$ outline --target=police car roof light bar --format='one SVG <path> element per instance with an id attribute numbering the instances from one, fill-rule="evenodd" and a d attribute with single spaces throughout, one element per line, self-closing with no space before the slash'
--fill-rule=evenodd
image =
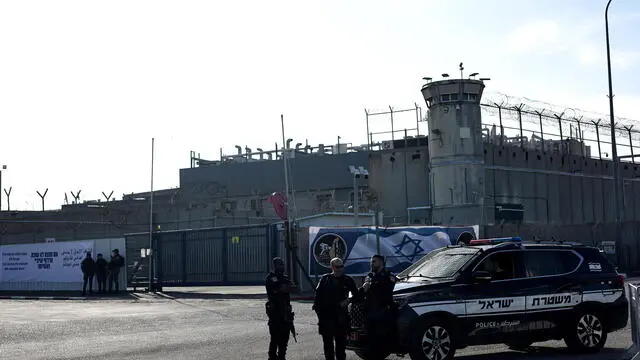
<path id="1" fill-rule="evenodd" d="M 485 239 L 471 240 L 469 244 L 472 245 L 491 245 L 503 243 L 508 242 L 522 242 L 522 239 L 519 237 L 505 237 L 501 238 L 495 238 Z"/>

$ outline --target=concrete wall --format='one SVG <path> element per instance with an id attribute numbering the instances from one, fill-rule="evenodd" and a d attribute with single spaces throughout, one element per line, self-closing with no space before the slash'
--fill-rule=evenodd
<path id="1" fill-rule="evenodd" d="M 614 199 L 611 161 L 576 156 L 545 153 L 534 150 L 526 150 L 516 147 L 485 144 L 486 179 L 485 218 L 487 224 L 494 224 L 494 203 L 518 203 L 524 205 L 524 223 L 579 224 L 609 223 L 615 221 Z M 625 221 L 640 221 L 640 207 L 636 204 L 640 203 L 640 171 L 635 164 L 623 163 L 621 172 L 625 178 Z"/>
<path id="2" fill-rule="evenodd" d="M 370 175 L 369 185 L 373 193 L 377 195 L 381 209 L 387 218 L 406 219 L 407 215 L 407 207 L 414 207 L 430 205 L 428 158 L 428 151 L 426 147 L 389 150 L 371 153 L 369 168 Z"/>
<path id="3" fill-rule="evenodd" d="M 191 193 L 200 197 L 204 196 L 223 197 L 245 196 L 255 194 L 269 194 L 275 191 L 284 192 L 284 172 L 283 161 L 269 160 L 246 163 L 234 163 L 223 165 L 180 169 L 180 180 L 181 188 L 190 188 Z M 368 152 L 353 152 L 344 154 L 330 155 L 309 155 L 297 156 L 289 161 L 291 182 L 290 187 L 294 189 L 317 189 L 348 188 L 352 187 L 352 178 L 348 171 L 348 165 L 363 166 L 368 166 Z"/>
<path id="4" fill-rule="evenodd" d="M 475 218 L 462 220 L 454 217 L 452 224 L 463 225 L 470 223 L 496 224 L 494 213 L 495 203 L 523 204 L 524 208 L 524 223 L 548 223 L 562 225 L 609 223 L 615 221 L 612 172 L 612 161 L 575 156 L 555 154 L 532 150 L 525 150 L 516 146 L 502 146 L 488 143 L 484 145 L 485 179 L 484 212 L 476 211 Z M 404 149 L 390 150 L 372 153 L 369 166 L 371 175 L 369 180 L 371 188 L 377 195 L 386 217 L 406 218 L 406 207 L 430 206 L 430 192 L 446 193 L 446 186 L 431 187 L 428 181 L 429 172 L 426 148 L 405 149 L 408 156 L 407 171 L 409 203 L 405 201 L 404 172 Z M 625 178 L 625 221 L 640 221 L 640 165 L 623 163 L 621 172 Z M 464 204 L 450 209 L 453 216 L 463 208 Z M 420 153 L 422 157 L 412 161 L 411 154 Z M 447 219 L 427 219 L 445 223 Z M 397 159 L 393 162 L 389 161 L 391 156 Z M 430 215 L 425 211 L 422 216 Z"/>

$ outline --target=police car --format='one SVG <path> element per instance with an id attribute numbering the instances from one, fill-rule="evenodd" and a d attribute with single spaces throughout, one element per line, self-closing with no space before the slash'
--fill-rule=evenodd
<path id="1" fill-rule="evenodd" d="M 410 354 L 411 359 L 445 360 L 454 358 L 455 350 L 469 346 L 504 343 L 516 350 L 524 350 L 533 343 L 562 338 L 568 347 L 576 352 L 587 353 L 598 352 L 605 344 L 608 333 L 624 328 L 628 320 L 628 304 L 624 288 L 624 279 L 598 249 L 573 243 L 543 242 L 522 242 L 520 238 L 472 240 L 469 245 L 453 245 L 432 251 L 400 274 L 394 290 L 396 326 L 389 353 Z M 348 348 L 364 358 L 363 340 L 366 336 L 363 328 L 353 324 L 348 339 Z"/>

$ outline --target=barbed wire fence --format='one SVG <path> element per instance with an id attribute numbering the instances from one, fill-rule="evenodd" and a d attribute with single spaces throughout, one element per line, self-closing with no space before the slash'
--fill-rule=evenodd
<path id="1" fill-rule="evenodd" d="M 595 143 L 598 147 L 598 155 L 601 159 L 603 152 L 608 156 L 606 149 L 610 151 L 611 143 L 611 127 L 608 115 L 580 109 L 560 106 L 524 97 L 512 96 L 497 92 L 485 94 L 481 105 L 483 120 L 483 125 L 495 126 L 499 141 L 506 139 L 521 141 L 523 147 L 528 134 L 539 137 L 543 143 L 548 140 L 560 140 L 575 139 L 584 143 Z M 640 139 L 640 121 L 620 117 L 616 117 L 616 123 L 615 130 L 617 147 L 628 150 L 634 156 L 634 148 Z"/>

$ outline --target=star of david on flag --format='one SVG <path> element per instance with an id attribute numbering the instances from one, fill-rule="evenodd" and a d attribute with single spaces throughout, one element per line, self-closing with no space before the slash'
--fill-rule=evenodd
<path id="1" fill-rule="evenodd" d="M 412 239 L 405 233 L 402 241 L 398 245 L 394 245 L 393 248 L 396 249 L 395 254 L 398 254 L 408 259 L 409 261 L 414 262 L 415 258 L 420 254 L 424 253 L 424 249 L 420 246 L 421 240 L 417 239 Z M 408 253 L 404 252 L 405 247 L 408 247 Z M 413 244 L 413 250 L 411 248 Z"/>

